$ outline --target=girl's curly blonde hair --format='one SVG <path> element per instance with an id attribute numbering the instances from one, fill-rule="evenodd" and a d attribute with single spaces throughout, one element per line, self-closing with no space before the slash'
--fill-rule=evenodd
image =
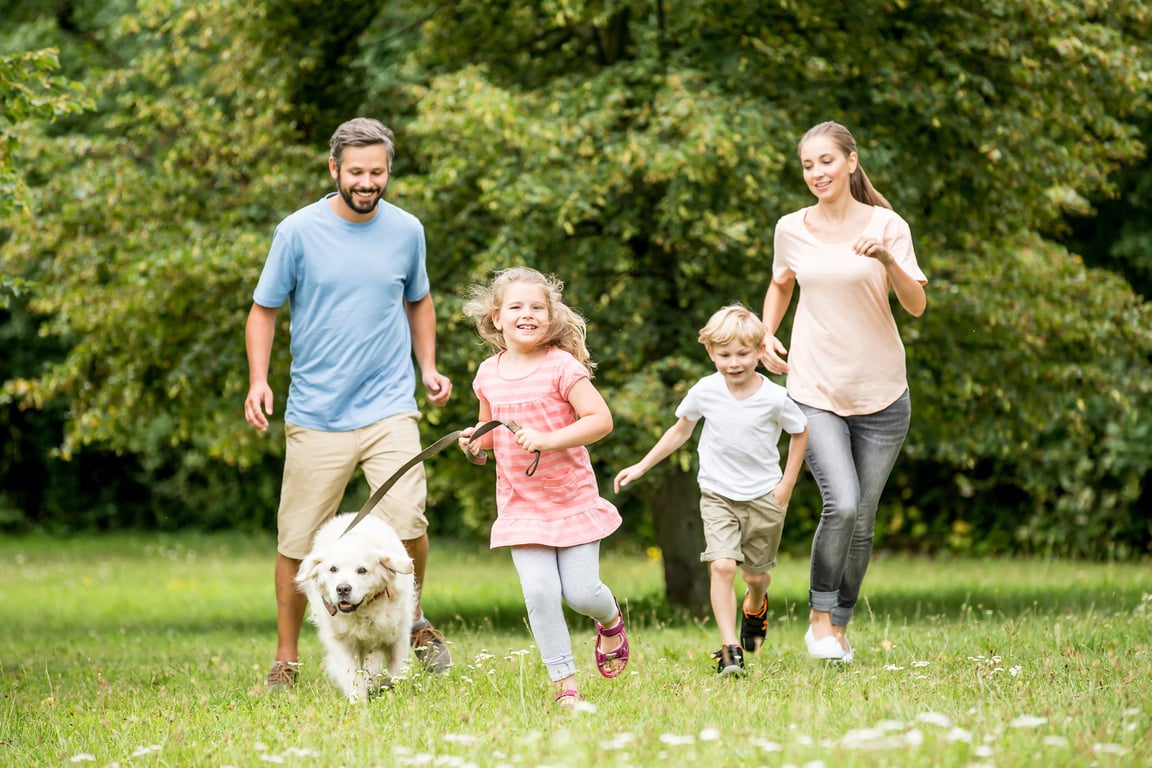
<path id="1" fill-rule="evenodd" d="M 502 332 L 495 327 L 493 317 L 501 307 L 504 293 L 508 286 L 515 283 L 522 283 L 541 287 L 547 300 L 549 319 L 548 335 L 543 344 L 567 351 L 592 374 L 595 365 L 586 346 L 586 323 L 583 317 L 566 305 L 562 300 L 563 282 L 552 275 L 547 275 L 528 267 L 512 267 L 495 273 L 492 280 L 487 285 L 473 285 L 469 291 L 469 299 L 463 307 L 464 314 L 475 322 L 478 334 L 490 344 L 494 351 L 505 351 L 507 346 Z"/>

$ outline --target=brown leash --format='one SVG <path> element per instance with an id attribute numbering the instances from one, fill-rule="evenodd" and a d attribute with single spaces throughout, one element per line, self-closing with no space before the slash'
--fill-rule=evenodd
<path id="1" fill-rule="evenodd" d="M 457 430 L 445 435 L 401 465 L 387 480 L 373 492 L 341 535 L 346 535 L 354 527 L 372 510 L 403 475 L 417 464 L 458 442 L 463 430 Z M 516 422 L 506 422 L 491 420 L 479 426 L 469 437 L 469 445 L 476 440 L 499 426 L 505 426 L 516 434 L 521 428 Z M 479 465 L 486 463 L 487 453 L 482 450 L 478 455 L 466 450 L 465 456 L 471 463 Z M 540 458 L 540 451 L 536 450 L 534 460 L 525 472 L 530 477 L 537 469 Z"/>

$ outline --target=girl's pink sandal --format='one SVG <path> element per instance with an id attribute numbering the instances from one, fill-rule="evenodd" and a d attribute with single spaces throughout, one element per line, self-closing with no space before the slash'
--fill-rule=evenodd
<path id="1" fill-rule="evenodd" d="M 577 690 L 569 689 L 564 689 L 555 697 L 554 701 L 558 706 L 565 707 L 573 707 L 578 703 L 584 701 L 583 697 Z"/>
<path id="2" fill-rule="evenodd" d="M 613 628 L 606 629 L 596 620 L 596 627 L 598 635 L 595 648 L 595 658 L 598 671 L 604 678 L 614 678 L 620 675 L 626 668 L 629 660 L 629 644 L 622 613 L 617 602 L 616 604 L 619 621 Z M 620 636 L 622 641 L 620 646 L 611 652 L 603 653 L 600 649 L 600 638 Z"/>

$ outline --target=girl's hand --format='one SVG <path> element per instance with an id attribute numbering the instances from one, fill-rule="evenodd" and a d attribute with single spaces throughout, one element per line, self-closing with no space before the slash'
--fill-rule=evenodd
<path id="1" fill-rule="evenodd" d="M 892 263 L 892 256 L 882 243 L 874 238 L 866 237 L 861 237 L 852 246 L 855 253 L 875 259 L 886 267 Z"/>
<path id="2" fill-rule="evenodd" d="M 482 440 L 478 440 L 472 444 L 470 437 L 480 425 L 475 426 L 463 429 L 458 439 L 458 444 L 463 452 L 470 453 L 474 456 L 479 456 L 485 451 L 481 444 Z"/>
<path id="3" fill-rule="evenodd" d="M 787 348 L 774 336 L 766 339 L 764 348 L 761 350 L 760 359 L 768 371 L 774 374 L 787 374 L 789 370 L 788 363 L 781 357 L 787 354 Z"/>
<path id="4" fill-rule="evenodd" d="M 531 452 L 551 450 L 549 433 L 539 431 L 535 429 L 526 427 L 519 427 L 515 433 L 515 439 L 518 445 L 526 451 Z"/>

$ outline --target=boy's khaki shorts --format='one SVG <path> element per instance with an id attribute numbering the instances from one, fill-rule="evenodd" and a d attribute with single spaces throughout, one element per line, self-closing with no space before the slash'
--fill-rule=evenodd
<path id="1" fill-rule="evenodd" d="M 749 501 L 735 501 L 709 491 L 702 490 L 700 504 L 706 548 L 699 558 L 707 563 L 722 559 L 731 559 L 740 564 L 743 571 L 749 574 L 765 573 L 775 566 L 786 512 L 771 493 Z"/>
<path id="2" fill-rule="evenodd" d="M 310 550 L 314 533 L 337 513 L 348 484 L 356 468 L 360 465 L 371 489 L 377 489 L 401 465 L 421 451 L 417 412 L 396 415 L 359 429 L 340 432 L 313 430 L 289 423 L 285 424 L 286 454 L 278 518 L 278 552 L 286 557 L 302 560 Z M 372 513 L 379 515 L 393 526 L 402 540 L 418 539 L 425 534 L 428 523 L 425 515 L 426 487 L 424 469 L 422 463 L 407 471 L 388 492 Z"/>

